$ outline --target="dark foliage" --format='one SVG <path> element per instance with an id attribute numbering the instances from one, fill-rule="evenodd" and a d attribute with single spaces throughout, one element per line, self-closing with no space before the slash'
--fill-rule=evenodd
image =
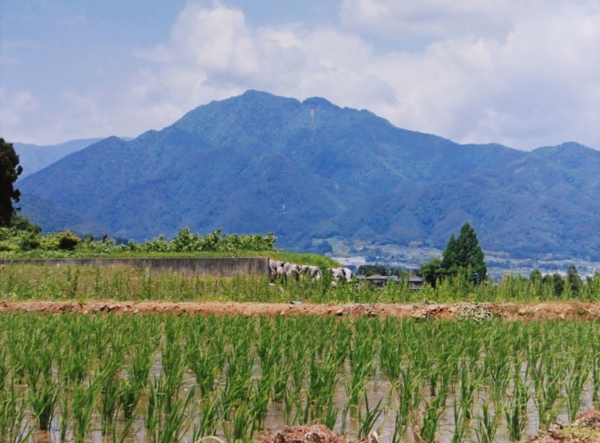
<path id="1" fill-rule="evenodd" d="M 19 202 L 20 196 L 20 191 L 13 186 L 17 180 L 23 169 L 19 164 L 19 157 L 16 153 L 12 143 L 8 143 L 2 138 L 0 138 L 0 226 L 9 226 L 18 209 L 13 205 Z"/>
<path id="2" fill-rule="evenodd" d="M 441 279 L 449 277 L 456 277 L 460 274 L 466 274 L 473 284 L 479 284 L 485 281 L 487 277 L 487 268 L 483 251 L 478 241 L 475 231 L 469 223 L 465 223 L 462 227 L 458 239 L 452 234 L 443 253 L 443 259 L 436 258 L 422 265 L 419 271 L 419 275 L 434 288 L 437 282 Z"/>

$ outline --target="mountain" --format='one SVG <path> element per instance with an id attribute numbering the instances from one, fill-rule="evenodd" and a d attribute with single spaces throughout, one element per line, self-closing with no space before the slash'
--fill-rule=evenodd
<path id="1" fill-rule="evenodd" d="M 475 228 L 483 248 L 526 258 L 549 253 L 600 260 L 600 181 L 600 152 L 572 143 L 525 152 L 498 145 L 461 145 L 440 137 L 401 129 L 370 112 L 339 107 L 319 97 L 302 101 L 250 90 L 240 96 L 199 106 L 162 131 L 149 131 L 130 141 L 113 137 L 102 140 L 64 158 L 19 182 L 26 199 L 22 212 L 47 229 L 76 229 L 86 225 L 118 237 L 140 241 L 164 234 L 171 238 L 182 226 L 205 234 L 222 226 L 224 232 L 248 233 L 273 231 L 278 238 L 278 247 L 309 250 L 316 240 L 339 238 L 405 245 L 417 243 L 442 248 L 467 220 Z M 57 214 L 49 224 L 52 204 Z"/>
<path id="2" fill-rule="evenodd" d="M 73 140 L 63 143 L 54 145 L 42 146 L 32 144 L 14 143 L 13 145 L 20 159 L 20 164 L 23 168 L 23 172 L 20 177 L 21 179 L 36 172 L 53 163 L 63 157 L 101 140 L 99 137 L 94 139 L 85 139 Z"/>

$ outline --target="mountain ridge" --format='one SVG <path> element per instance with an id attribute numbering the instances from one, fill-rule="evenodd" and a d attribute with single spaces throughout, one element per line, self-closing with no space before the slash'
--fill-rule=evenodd
<path id="1" fill-rule="evenodd" d="M 546 253 L 569 254 L 600 259 L 600 219 L 599 152 L 573 142 L 526 152 L 496 144 L 458 144 L 445 138 L 398 128 L 369 111 L 342 108 L 320 97 L 302 101 L 251 90 L 239 96 L 199 106 L 160 131 L 150 130 L 129 141 L 112 137 L 93 144 L 20 181 L 21 189 L 30 196 L 22 211 L 39 214 L 32 219 L 44 227 L 44 220 L 35 209 L 35 197 L 56 206 L 57 210 L 78 217 L 80 227 L 83 219 L 115 236 L 143 240 L 163 234 L 173 236 L 183 226 L 204 234 L 221 227 L 226 232 L 275 232 L 280 247 L 310 250 L 319 241 L 330 238 L 355 239 L 443 247 L 451 234 L 467 221 L 474 225 L 484 249 L 500 250 L 519 257 Z"/>

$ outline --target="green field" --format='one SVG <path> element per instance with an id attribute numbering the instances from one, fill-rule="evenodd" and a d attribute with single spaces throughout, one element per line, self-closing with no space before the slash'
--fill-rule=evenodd
<path id="1" fill-rule="evenodd" d="M 247 441 L 264 429 L 319 422 L 353 438 L 366 436 L 370 430 L 378 430 L 384 441 L 399 442 L 417 435 L 425 441 L 519 441 L 558 420 L 572 421 L 579 411 L 600 403 L 600 322 L 511 322 L 492 320 L 430 321 L 364 318 L 357 320 L 315 317 L 269 318 L 135 315 L 125 316 L 43 315 L 23 313 L 0 314 L 0 433 L 5 441 L 129 441 L 150 442 L 195 441 L 214 434 L 227 441 Z"/>
<path id="2" fill-rule="evenodd" d="M 351 284 L 332 287 L 329 273 L 324 272 L 324 278 L 316 283 L 307 278 L 269 281 L 268 276 L 243 276 L 223 278 L 194 276 L 168 273 L 154 274 L 125 267 L 110 268 L 79 266 L 55 266 L 14 264 L 4 266 L 0 275 L 0 298 L 11 301 L 28 300 L 70 300 L 74 301 L 97 300 L 134 301 L 144 300 L 199 301 L 287 302 L 296 301 L 319 303 L 327 302 L 344 303 L 410 303 L 433 302 L 522 302 L 571 300 L 600 301 L 600 273 L 583 282 L 573 291 L 568 284 L 559 292 L 552 281 L 526 279 L 518 275 L 506 275 L 500 282 L 477 285 L 471 284 L 467 278 L 462 277 L 446 279 L 434 288 L 426 285 L 423 290 L 412 290 L 407 282 L 394 283 L 382 288 L 375 288 L 367 284 L 356 281 Z"/>

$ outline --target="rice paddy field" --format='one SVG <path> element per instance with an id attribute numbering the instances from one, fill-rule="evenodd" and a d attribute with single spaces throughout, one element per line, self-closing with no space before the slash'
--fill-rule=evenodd
<path id="1" fill-rule="evenodd" d="M 381 442 L 496 442 L 523 441 L 540 431 L 549 430 L 555 422 L 570 423 L 584 410 L 600 407 L 600 322 L 594 316 L 570 320 L 529 318 L 517 322 L 476 308 L 482 304 L 564 303 L 578 299 L 596 307 L 600 292 L 598 278 L 587 281 L 576 295 L 567 291 L 558 297 L 540 283 L 510 276 L 497 285 L 474 287 L 463 281 L 454 281 L 416 292 L 400 284 L 381 289 L 352 285 L 333 288 L 326 282 L 269 282 L 267 278 L 250 277 L 221 279 L 149 274 L 128 269 L 60 268 L 9 265 L 0 271 L 0 293 L 4 304 L 27 302 L 65 302 L 82 305 L 91 301 L 172 301 L 300 304 L 398 304 L 461 303 L 463 315 L 440 319 L 387 316 L 315 315 L 215 315 L 208 313 L 80 312 L 45 313 L 6 309 L 0 313 L 0 442 L 195 442 L 216 439 L 226 442 L 248 442 L 287 426 L 321 423 L 352 440 L 365 439 L 375 430 Z"/>

